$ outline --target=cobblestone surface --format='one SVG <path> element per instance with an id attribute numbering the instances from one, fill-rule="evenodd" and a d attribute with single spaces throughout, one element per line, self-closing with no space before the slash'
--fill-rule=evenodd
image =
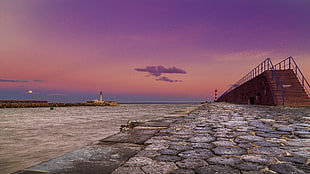
<path id="1" fill-rule="evenodd" d="M 256 106 L 238 105 L 222 103 L 208 103 L 203 105 L 198 109 L 192 112 L 186 117 L 181 118 L 173 123 L 166 129 L 162 129 L 154 136 L 145 142 L 146 147 L 141 151 L 121 166 L 112 172 L 113 174 L 136 173 L 146 174 L 150 173 L 191 174 L 226 173 L 239 174 L 275 174 L 273 173 L 286 174 L 290 173 L 299 174 L 303 174 L 310 173 L 310 108 L 288 108 L 261 106 Z"/>

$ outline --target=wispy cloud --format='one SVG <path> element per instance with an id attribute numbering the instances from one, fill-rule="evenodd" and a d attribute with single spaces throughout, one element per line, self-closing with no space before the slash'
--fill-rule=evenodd
<path id="1" fill-rule="evenodd" d="M 167 77 L 166 77 L 162 76 L 164 77 L 160 77 L 155 80 L 157 81 L 159 81 L 172 82 L 170 83 L 175 82 L 182 82 L 182 80 L 174 80 L 170 79 Z"/>
<path id="2" fill-rule="evenodd" d="M 174 82 L 182 82 L 182 80 L 173 80 L 165 76 L 160 76 L 163 74 L 184 74 L 188 73 L 184 70 L 179 68 L 174 67 L 166 68 L 164 66 L 160 65 L 158 66 L 148 66 L 144 68 L 136 68 L 135 71 L 142 72 L 146 72 L 148 73 L 147 77 L 151 76 L 160 77 L 155 80 L 157 81 Z"/>
<path id="3" fill-rule="evenodd" d="M 186 74 L 186 71 L 175 67 L 167 68 L 163 67 L 165 66 L 158 65 L 160 66 L 148 66 L 145 68 L 137 68 L 134 70 L 141 72 L 148 72 L 149 74 L 150 75 L 158 77 L 162 74 L 167 73 L 185 74 Z"/>
<path id="4" fill-rule="evenodd" d="M 34 82 L 43 82 L 43 80 L 36 79 L 34 79 L 30 81 Z"/>
<path id="5" fill-rule="evenodd" d="M 32 80 L 23 80 L 9 79 L 0 79 L 0 82 L 4 82 L 15 83 L 21 83 L 36 82 L 43 82 L 43 80 L 34 79 Z"/>

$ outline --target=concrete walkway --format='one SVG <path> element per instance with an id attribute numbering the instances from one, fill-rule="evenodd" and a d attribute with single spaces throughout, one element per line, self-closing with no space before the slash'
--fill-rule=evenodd
<path id="1" fill-rule="evenodd" d="M 310 108 L 287 108 L 260 106 L 238 105 L 222 103 L 207 103 L 191 112 L 172 115 L 157 120 L 141 123 L 135 128 L 126 130 L 110 137 L 104 139 L 94 144 L 49 161 L 15 173 L 22 174 L 47 173 L 94 173 L 131 174 L 160 174 L 164 173 L 175 174 L 206 174 L 221 173 L 252 174 L 261 173 L 272 174 L 279 173 L 287 174 L 291 173 L 298 174 L 310 173 Z"/>

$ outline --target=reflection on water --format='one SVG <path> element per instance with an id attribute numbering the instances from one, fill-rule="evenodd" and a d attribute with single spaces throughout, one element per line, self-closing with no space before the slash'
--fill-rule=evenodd
<path id="1" fill-rule="evenodd" d="M 48 108 L 14 108 L 0 109 L 0 173 L 9 173 L 20 170 L 43 161 L 51 159 L 78 148 L 80 148 L 95 141 L 119 132 L 120 125 L 125 123 L 129 120 L 144 120 L 158 118 L 167 114 L 185 109 L 194 104 L 123 104 L 123 105 L 112 107 L 71 107 L 55 108 L 53 111 Z"/>

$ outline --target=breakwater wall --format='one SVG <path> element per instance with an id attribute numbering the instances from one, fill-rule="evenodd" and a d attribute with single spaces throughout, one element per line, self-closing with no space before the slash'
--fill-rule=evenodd
<path id="1" fill-rule="evenodd" d="M 82 106 L 113 106 L 120 105 L 116 102 L 112 101 L 92 102 L 82 102 L 64 103 L 50 103 L 46 101 L 27 101 L 9 100 L 1 100 L 0 103 L 0 108 L 22 108 L 41 107 L 63 107 Z"/>

